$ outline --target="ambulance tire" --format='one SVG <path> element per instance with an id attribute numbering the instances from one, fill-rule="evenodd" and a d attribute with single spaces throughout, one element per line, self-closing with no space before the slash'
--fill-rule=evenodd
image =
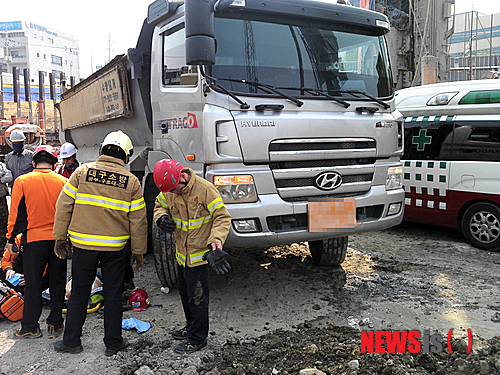
<path id="1" fill-rule="evenodd" d="M 462 217 L 461 228 L 464 235 L 468 242 L 473 246 L 484 250 L 495 251 L 500 251 L 500 209 L 498 205 L 487 202 L 475 203 L 467 209 Z"/>
<path id="2" fill-rule="evenodd" d="M 315 264 L 319 266 L 339 266 L 345 259 L 347 252 L 348 236 L 343 236 L 345 237 L 332 238 L 324 240 L 314 241 L 309 241 L 309 249 L 312 257 Z"/>
<path id="3" fill-rule="evenodd" d="M 162 287 L 176 288 L 178 280 L 177 275 L 177 270 L 175 253 L 176 251 L 174 234 L 170 233 L 167 233 L 162 230 L 153 222 L 152 232 L 153 242 L 153 248 L 155 268 Z"/>

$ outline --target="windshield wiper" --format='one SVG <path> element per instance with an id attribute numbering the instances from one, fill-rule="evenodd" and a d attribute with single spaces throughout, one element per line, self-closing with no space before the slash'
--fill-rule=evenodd
<path id="1" fill-rule="evenodd" d="M 299 107 L 303 106 L 303 102 L 294 97 L 289 95 L 274 87 L 270 85 L 257 82 L 250 81 L 243 79 L 220 78 L 216 78 L 219 80 L 241 83 L 257 87 L 264 91 L 268 93 L 274 93 L 293 102 Z"/>
<path id="2" fill-rule="evenodd" d="M 386 109 L 390 108 L 390 105 L 377 98 L 376 98 L 369 94 L 365 92 L 357 90 L 333 90 L 333 92 L 338 93 L 358 94 L 360 94 L 379 104 L 385 109 Z"/>
<path id="3" fill-rule="evenodd" d="M 206 80 L 208 87 L 208 91 L 204 90 L 205 95 L 206 97 L 206 92 L 210 91 L 209 90 L 209 88 L 214 87 L 222 91 L 232 98 L 233 99 L 240 104 L 240 108 L 243 109 L 249 109 L 250 105 L 240 99 L 235 95 L 224 87 L 218 84 L 216 79 L 215 78 L 210 76 L 205 73 L 202 65 L 200 63 L 199 68 L 202 75 Z"/>

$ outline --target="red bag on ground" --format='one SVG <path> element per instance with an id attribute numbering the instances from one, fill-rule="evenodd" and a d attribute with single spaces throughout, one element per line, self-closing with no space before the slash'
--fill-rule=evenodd
<path id="1" fill-rule="evenodd" d="M 24 300 L 21 294 L 10 288 L 2 282 L 0 282 L 0 317 L 8 319 L 10 321 L 20 321 L 23 315 Z"/>

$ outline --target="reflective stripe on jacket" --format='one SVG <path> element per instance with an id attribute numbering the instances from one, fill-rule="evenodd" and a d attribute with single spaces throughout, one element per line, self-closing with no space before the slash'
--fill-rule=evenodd
<path id="1" fill-rule="evenodd" d="M 68 235 L 73 245 L 83 249 L 103 251 L 116 251 L 121 250 L 130 238 L 133 254 L 145 254 L 147 250 L 147 232 L 146 209 L 139 180 L 129 171 L 124 166 L 124 162 L 119 159 L 104 155 L 98 158 L 96 162 L 81 165 L 71 176 L 60 195 L 56 207 L 56 223 L 54 227 L 54 239 L 63 240 Z"/>
<path id="2" fill-rule="evenodd" d="M 180 195 L 168 192 L 159 194 L 155 202 L 154 217 L 155 222 L 163 215 L 170 215 L 176 224 L 175 236 L 176 244 L 176 258 L 178 263 L 183 266 L 192 267 L 208 263 L 202 259 L 203 254 L 208 251 L 208 246 L 214 242 L 224 243 L 229 232 L 231 217 L 221 198 L 219 193 L 213 184 L 196 175 L 192 169 L 183 170 L 191 175 L 190 180 Z"/>

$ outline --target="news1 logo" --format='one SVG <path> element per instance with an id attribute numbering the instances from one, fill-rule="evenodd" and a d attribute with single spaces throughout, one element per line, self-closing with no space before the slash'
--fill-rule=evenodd
<path id="1" fill-rule="evenodd" d="M 361 331 L 361 353 L 420 353 L 441 353 L 443 350 L 443 336 L 440 334 L 430 334 L 430 330 L 424 330 L 422 335 L 419 330 L 399 331 L 386 331 L 378 330 L 376 331 Z M 453 329 L 450 329 L 448 333 L 446 343 L 449 353 L 452 353 L 451 341 Z M 472 335 L 470 329 L 467 329 L 468 337 L 468 344 L 467 353 L 469 353 L 472 347 Z"/>

